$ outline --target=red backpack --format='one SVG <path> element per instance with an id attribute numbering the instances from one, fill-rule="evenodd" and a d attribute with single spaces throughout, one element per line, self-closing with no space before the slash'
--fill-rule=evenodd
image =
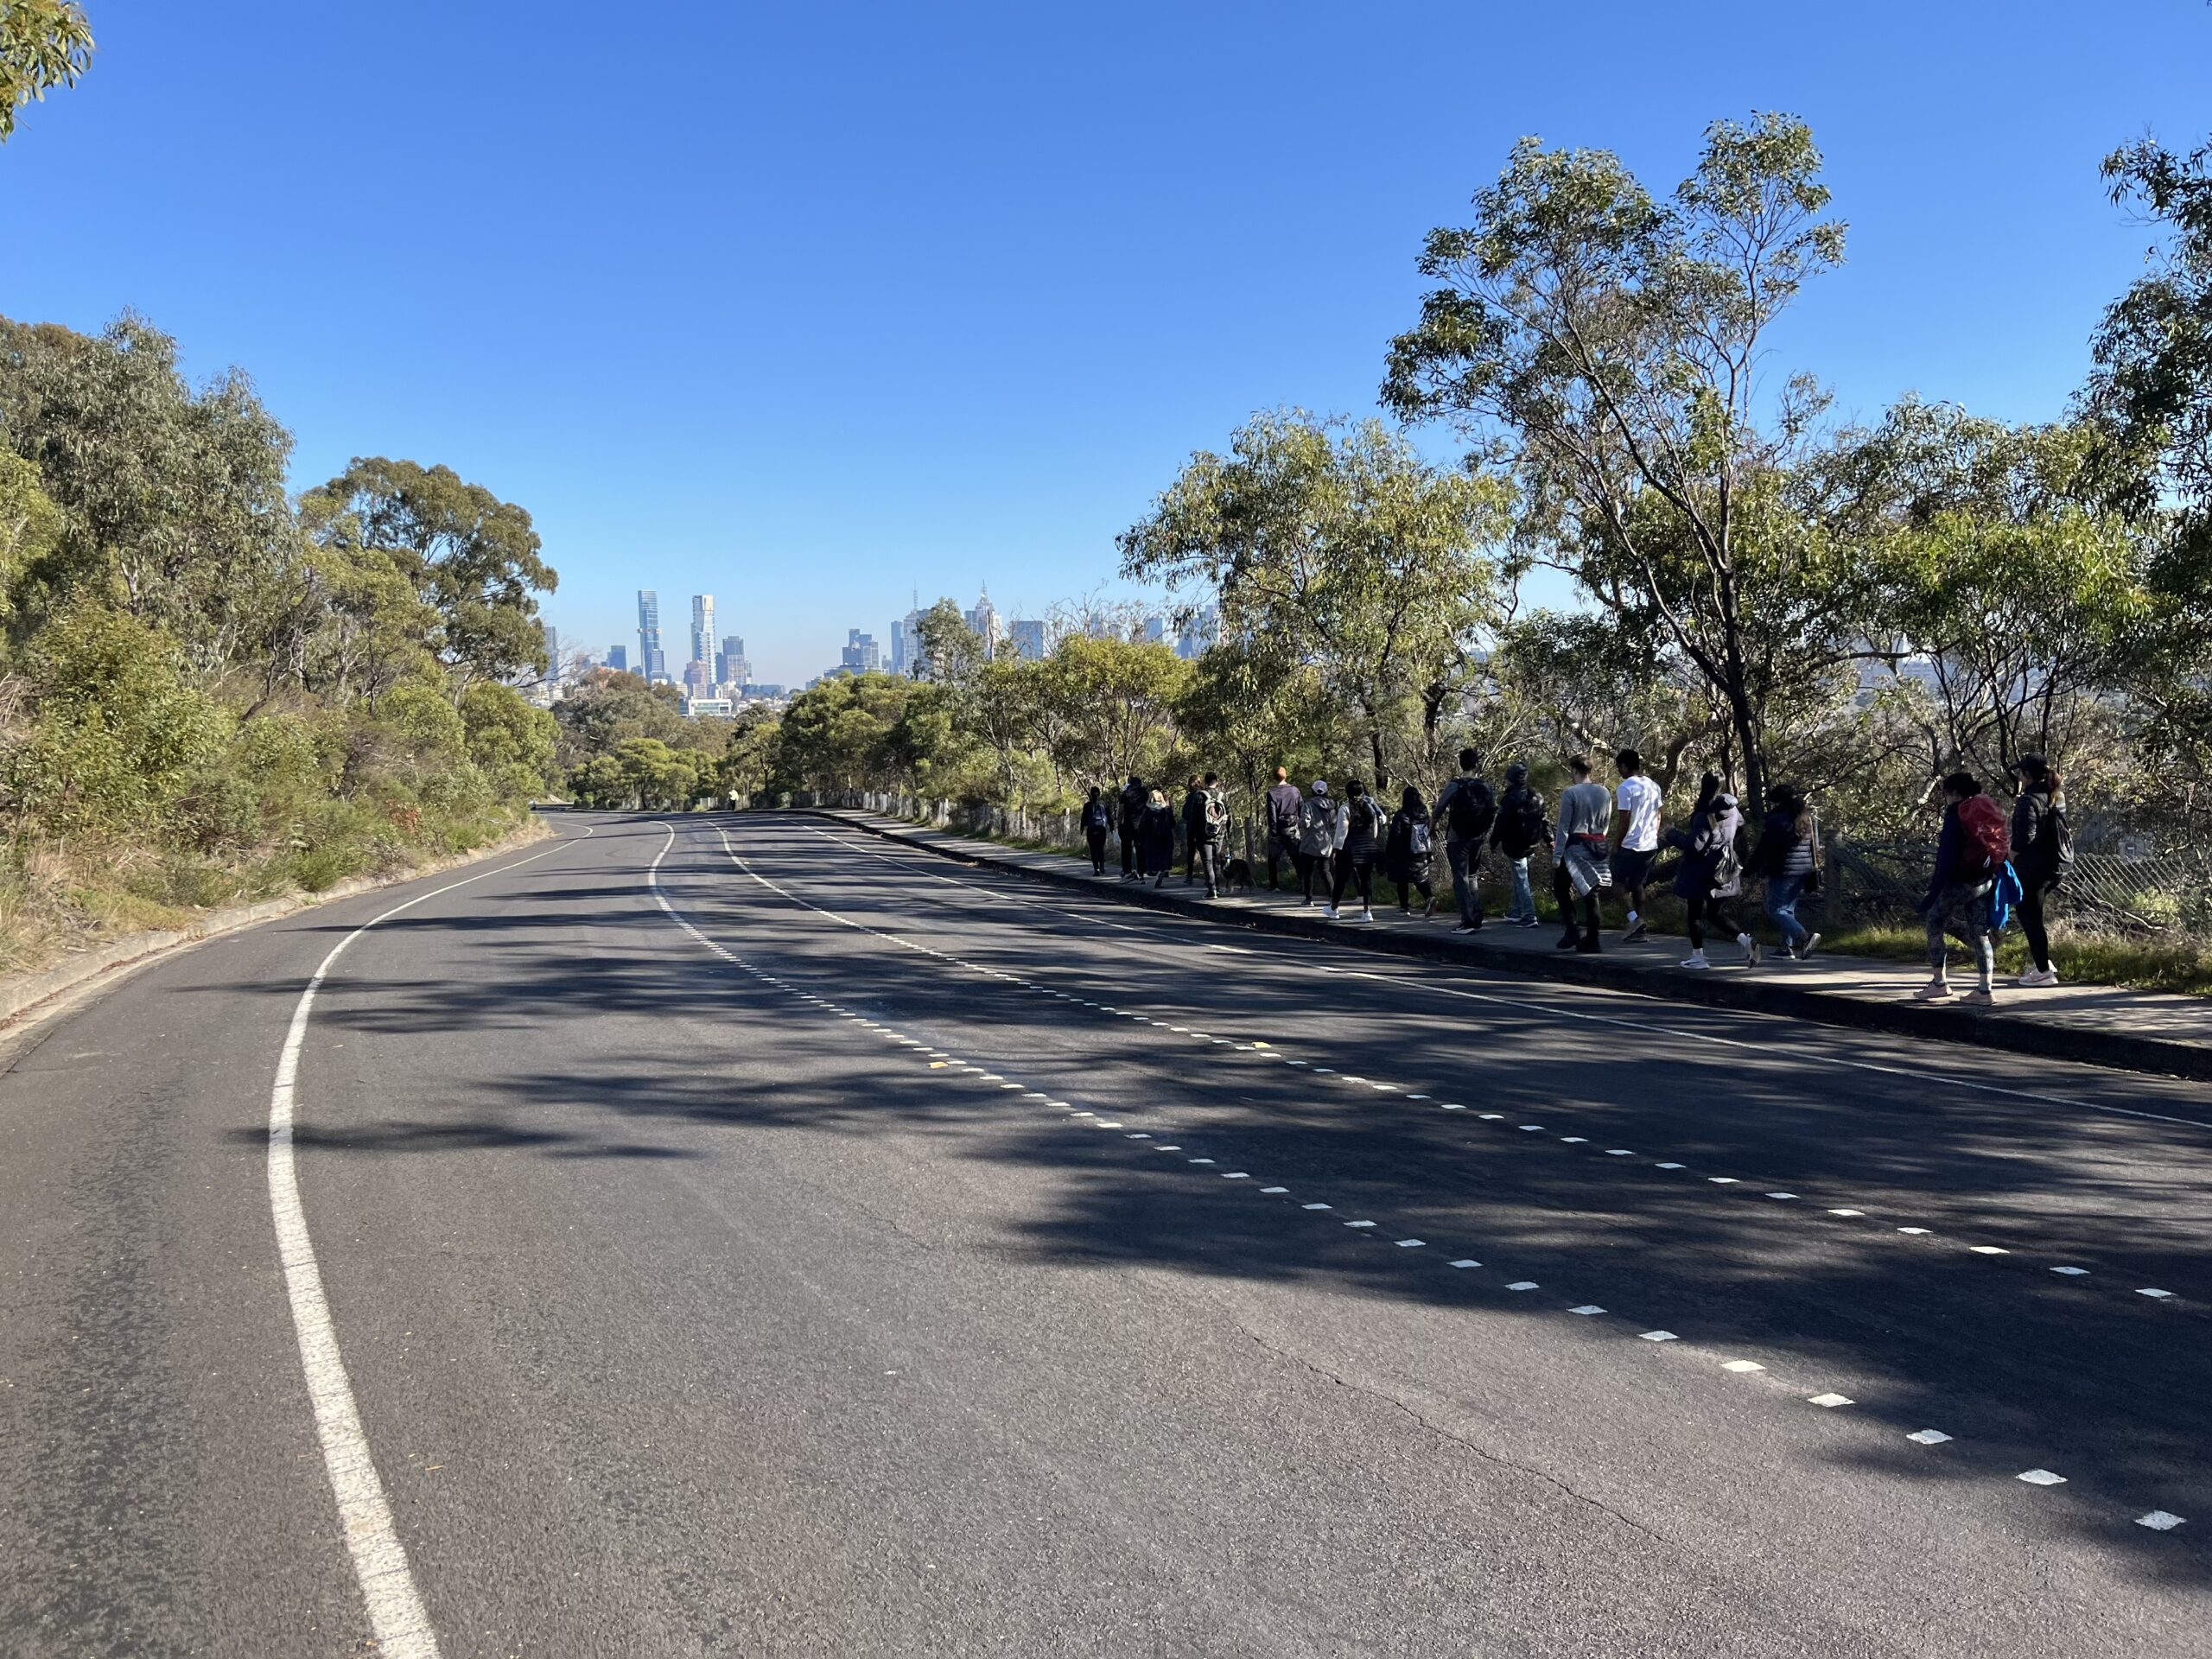
<path id="1" fill-rule="evenodd" d="M 1961 835 L 1959 855 L 1960 874 L 1981 879 L 1993 874 L 2009 861 L 2010 854 L 2010 826 L 2005 811 L 1987 795 L 1973 795 L 1960 801 L 1955 810 Z"/>

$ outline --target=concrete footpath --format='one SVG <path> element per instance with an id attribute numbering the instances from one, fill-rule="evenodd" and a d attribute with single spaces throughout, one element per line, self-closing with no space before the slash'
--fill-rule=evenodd
<path id="1" fill-rule="evenodd" d="M 2024 989 L 1999 980 L 1995 1007 L 1979 1009 L 1910 1001 L 1927 976 L 1923 964 L 1820 954 L 1803 964 L 1770 957 L 1758 969 L 1745 968 L 1732 944 L 1707 947 L 1715 967 L 1700 974 L 1679 966 L 1688 948 L 1680 937 L 1656 935 L 1627 946 L 1609 931 L 1600 957 L 1557 951 L 1555 925 L 1509 928 L 1493 919 L 1476 936 L 1455 934 L 1456 913 L 1442 907 L 1431 921 L 1400 916 L 1394 886 L 1378 879 L 1375 923 L 1327 921 L 1292 892 L 1274 893 L 1261 881 L 1253 892 L 1210 901 L 1177 872 L 1164 888 L 1091 874 L 1082 856 L 1010 848 L 863 811 L 811 808 L 817 815 L 948 858 L 1089 892 L 1095 897 L 1208 918 L 1233 925 L 1390 954 L 1421 957 L 1683 1001 L 1735 1007 L 2113 1067 L 2212 1080 L 2212 1000 L 2090 984 Z M 1952 982 L 1970 988 L 1973 977 L 1954 961 Z"/>

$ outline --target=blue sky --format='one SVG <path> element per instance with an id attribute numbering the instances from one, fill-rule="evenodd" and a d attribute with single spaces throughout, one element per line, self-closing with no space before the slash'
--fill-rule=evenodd
<path id="1" fill-rule="evenodd" d="M 1617 149 L 1655 188 L 1672 188 L 1711 118 L 1785 108 L 1813 123 L 1851 238 L 1848 264 L 1802 298 L 1775 365 L 1820 372 L 1848 412 L 1872 413 L 1908 389 L 2012 419 L 2050 417 L 2081 378 L 2099 309 L 2139 270 L 2150 234 L 2104 200 L 2098 158 L 2145 130 L 2179 143 L 2212 133 L 2212 11 L 2198 0 L 1783 7 L 1768 4 L 663 4 L 88 0 L 102 52 L 83 86 L 31 111 L 0 157 L 0 313 L 93 328 L 131 306 L 181 338 L 194 373 L 241 365 L 298 437 L 295 483 L 319 482 L 358 453 L 443 461 L 533 512 L 563 582 L 545 610 L 566 636 L 597 646 L 630 638 L 634 588 L 655 585 L 671 619 L 703 588 L 768 679 L 802 680 L 833 661 L 847 626 L 884 634 L 913 588 L 1033 610 L 1111 579 L 1113 541 L 1193 448 L 1217 446 L 1256 408 L 1371 411 L 1386 340 L 1414 315 L 1419 241 L 1497 173 L 1516 137 Z"/>

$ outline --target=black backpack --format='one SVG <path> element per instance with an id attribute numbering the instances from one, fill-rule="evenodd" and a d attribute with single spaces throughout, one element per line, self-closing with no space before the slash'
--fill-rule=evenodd
<path id="1" fill-rule="evenodd" d="M 1463 778 L 1455 781 L 1449 792 L 1448 817 L 1451 834 L 1456 840 L 1476 841 L 1489 831 L 1496 819 L 1497 810 L 1495 799 L 1487 784 L 1478 778 Z"/>

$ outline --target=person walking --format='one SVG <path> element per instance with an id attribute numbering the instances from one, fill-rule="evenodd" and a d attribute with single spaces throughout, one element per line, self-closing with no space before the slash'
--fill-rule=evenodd
<path id="1" fill-rule="evenodd" d="M 1105 849 L 1113 821 L 1113 811 L 1100 786 L 1092 785 L 1081 812 L 1081 823 L 1096 876 L 1105 874 Z"/>
<path id="2" fill-rule="evenodd" d="M 1810 957 L 1821 942 L 1821 935 L 1808 929 L 1795 912 L 1800 899 L 1815 888 L 1822 858 L 1816 817 L 1809 799 L 1793 785 L 1777 783 L 1770 793 L 1769 810 L 1753 861 L 1755 868 L 1765 878 L 1765 912 L 1781 933 L 1784 960 L 1801 963 Z"/>
<path id="3" fill-rule="evenodd" d="M 1509 766 L 1505 774 L 1507 787 L 1499 802 L 1490 844 L 1506 860 L 1512 885 L 1512 906 L 1504 921 L 1532 929 L 1539 924 L 1529 870 L 1529 861 L 1535 849 L 1549 839 L 1550 830 L 1541 797 L 1528 782 L 1528 766 L 1517 762 Z"/>
<path id="4" fill-rule="evenodd" d="M 1424 901 L 1423 920 L 1432 918 L 1437 906 L 1433 886 L 1433 834 L 1432 817 L 1417 788 L 1408 785 L 1402 791 L 1401 806 L 1390 821 L 1384 852 L 1386 874 L 1399 887 L 1401 913 L 1410 916 L 1412 893 L 1417 890 Z"/>
<path id="5" fill-rule="evenodd" d="M 1609 830 L 1610 855 L 1614 884 L 1625 891 L 1627 905 L 1622 944 L 1631 943 L 1647 937 L 1645 881 L 1659 846 L 1662 799 L 1661 787 L 1644 772 L 1638 751 L 1624 747 L 1615 757 L 1620 781 L 1614 796 L 1614 811 Z"/>
<path id="6" fill-rule="evenodd" d="M 1555 816 L 1554 887 L 1565 930 L 1555 948 L 1588 954 L 1599 953 L 1599 894 L 1613 884 L 1610 864 L 1611 792 L 1592 779 L 1592 766 L 1586 755 L 1576 754 L 1567 763 L 1573 782 L 1561 794 Z M 1578 932 L 1574 916 L 1577 899 L 1583 906 L 1583 928 Z"/>
<path id="7" fill-rule="evenodd" d="M 1139 826 L 1141 868 L 1155 871 L 1154 889 L 1163 887 L 1174 866 L 1177 816 L 1161 789 L 1150 790 Z"/>
<path id="8" fill-rule="evenodd" d="M 1301 804 L 1298 823 L 1297 862 L 1306 907 L 1313 905 L 1317 874 L 1322 885 L 1325 907 L 1332 917 L 1333 908 L 1328 899 L 1334 880 L 1334 856 L 1338 836 L 1338 804 L 1330 798 L 1326 779 L 1317 779 Z"/>
<path id="9" fill-rule="evenodd" d="M 1361 921 L 1373 922 L 1371 906 L 1374 872 L 1385 826 L 1379 808 L 1358 779 L 1346 780 L 1346 799 L 1339 814 L 1340 835 L 1331 904 L 1325 914 L 1331 920 L 1338 918 L 1348 886 L 1356 884 L 1361 902 Z"/>
<path id="10" fill-rule="evenodd" d="M 1934 871 L 1918 909 L 1926 919 L 1931 981 L 1914 993 L 1915 1001 L 1944 1001 L 1953 995 L 1948 978 L 1947 933 L 1961 938 L 1976 955 L 1980 986 L 1960 999 L 1969 1005 L 1987 1006 L 1993 1002 L 1994 934 L 1990 903 L 2011 857 L 2010 829 L 2005 816 L 1972 775 L 1961 771 L 1942 780 L 1943 810 Z"/>
<path id="11" fill-rule="evenodd" d="M 1229 812 L 1225 792 L 1220 788 L 1217 774 L 1208 772 L 1202 779 L 1199 817 L 1196 830 L 1200 865 L 1204 872 L 1207 899 L 1213 899 L 1219 896 L 1224 848 L 1229 827 Z"/>
<path id="12" fill-rule="evenodd" d="M 1119 791 L 1122 880 L 1142 880 L 1145 873 L 1140 826 L 1149 793 L 1138 774 L 1132 772 L 1125 786 Z"/>
<path id="13" fill-rule="evenodd" d="M 1459 752 L 1459 774 L 1446 785 L 1437 801 L 1436 816 L 1446 826 L 1446 851 L 1460 917 L 1454 931 L 1470 933 L 1480 930 L 1484 918 L 1479 889 L 1480 858 L 1484 840 L 1496 823 L 1498 810 L 1491 790 L 1480 773 L 1483 757 L 1478 750 L 1466 747 Z"/>
<path id="14" fill-rule="evenodd" d="M 1747 966 L 1756 966 L 1760 957 L 1758 941 L 1735 920 L 1730 908 L 1741 891 L 1742 870 L 1737 845 L 1743 818 L 1735 796 L 1725 791 L 1719 775 L 1709 772 L 1701 778 L 1700 792 L 1688 827 L 1667 833 L 1666 844 L 1680 848 L 1684 854 L 1675 880 L 1675 891 L 1685 900 L 1688 935 L 1693 950 L 1681 965 L 1694 972 L 1710 969 L 1706 953 L 1706 920 L 1734 934 Z"/>
<path id="15" fill-rule="evenodd" d="M 1263 797 L 1267 841 L 1266 855 L 1269 889 L 1280 891 L 1279 859 L 1288 858 L 1296 872 L 1299 847 L 1299 817 L 1303 798 L 1297 785 L 1290 782 L 1287 767 L 1279 766 L 1275 770 L 1275 781 Z"/>
<path id="16" fill-rule="evenodd" d="M 2018 791 L 2013 810 L 2010 832 L 2012 860 L 2023 892 L 2017 909 L 2032 962 L 2017 982 L 2025 987 L 2051 987 L 2061 982 L 2051 960 L 2044 912 L 2045 899 L 2056 889 L 2075 862 L 2072 836 L 2066 814 L 2062 778 L 2042 754 L 2022 755 L 2011 769 Z"/>
<path id="17" fill-rule="evenodd" d="M 1199 861 L 1205 805 L 1205 793 L 1201 778 L 1194 774 L 1190 779 L 1180 808 L 1180 815 L 1185 859 L 1184 885 L 1192 884 Z"/>

